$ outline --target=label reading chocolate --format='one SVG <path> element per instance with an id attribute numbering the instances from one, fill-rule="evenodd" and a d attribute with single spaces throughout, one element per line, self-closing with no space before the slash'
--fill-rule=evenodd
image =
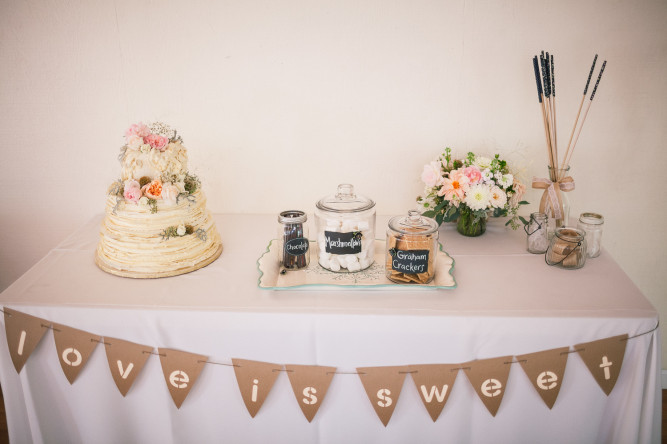
<path id="1" fill-rule="evenodd" d="M 392 269 L 400 272 L 412 274 L 424 273 L 428 272 L 429 250 L 405 250 L 391 249 L 390 253 L 392 256 Z"/>
<path id="2" fill-rule="evenodd" d="M 284 249 L 286 253 L 292 255 L 296 256 L 306 254 L 309 248 L 309 243 L 308 239 L 304 238 L 296 238 L 288 241 L 284 244 Z"/>
<path id="3" fill-rule="evenodd" d="M 362 242 L 361 240 L 362 236 L 360 232 L 344 232 L 346 233 L 325 231 L 325 252 L 333 254 L 354 254 L 362 252 Z"/>

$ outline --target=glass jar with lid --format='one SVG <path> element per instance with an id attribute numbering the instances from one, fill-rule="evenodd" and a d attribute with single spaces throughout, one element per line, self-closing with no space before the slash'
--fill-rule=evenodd
<path id="1" fill-rule="evenodd" d="M 364 196 L 355 194 L 353 184 L 340 184 L 335 195 L 325 196 L 317 202 L 315 216 L 317 229 L 318 257 L 319 265 L 328 270 L 338 272 L 356 272 L 370 267 L 374 261 L 375 249 L 375 225 L 376 221 L 375 202 Z"/>
<path id="2" fill-rule="evenodd" d="M 556 229 L 555 235 L 552 239 L 545 255 L 545 259 L 547 264 L 561 267 L 567 269 L 577 269 L 585 266 L 587 245 L 584 231 L 576 228 L 568 227 L 562 227 Z"/>
<path id="3" fill-rule="evenodd" d="M 585 212 L 580 215 L 577 227 L 580 229 L 585 231 L 587 243 L 587 256 L 590 258 L 594 258 L 600 255 L 601 249 L 601 239 L 604 222 L 604 217 L 598 213 Z"/>
<path id="4" fill-rule="evenodd" d="M 302 211 L 296 210 L 282 211 L 278 217 L 278 224 L 277 231 L 278 237 L 277 248 L 279 263 L 282 268 L 288 270 L 292 270 L 306 268 L 309 264 L 310 256 L 308 234 L 307 215 Z"/>
<path id="5" fill-rule="evenodd" d="M 428 284 L 435 276 L 435 271 L 438 243 L 438 225 L 435 220 L 421 215 L 418 211 L 410 210 L 407 216 L 397 216 L 390 219 L 387 231 L 385 262 L 386 277 L 393 282 L 401 283 Z"/>

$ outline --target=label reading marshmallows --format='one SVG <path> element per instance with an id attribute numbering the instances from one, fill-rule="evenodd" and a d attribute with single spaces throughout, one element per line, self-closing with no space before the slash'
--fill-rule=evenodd
<path id="1" fill-rule="evenodd" d="M 346 233 L 325 231 L 325 252 L 333 254 L 353 254 L 360 253 L 362 249 L 361 232 L 344 232 Z"/>
<path id="2" fill-rule="evenodd" d="M 288 241 L 284 244 L 284 248 L 285 252 L 291 255 L 297 256 L 302 255 L 308 252 L 309 247 L 309 243 L 308 239 L 302 238 L 296 238 Z"/>
<path id="3" fill-rule="evenodd" d="M 399 272 L 413 274 L 424 273 L 428 271 L 429 254 L 429 250 L 400 250 L 392 249 L 390 252 L 392 256 L 392 269 Z"/>

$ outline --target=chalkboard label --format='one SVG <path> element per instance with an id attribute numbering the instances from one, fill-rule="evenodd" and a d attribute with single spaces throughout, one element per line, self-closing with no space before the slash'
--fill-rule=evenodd
<path id="1" fill-rule="evenodd" d="M 347 233 L 325 231 L 325 252 L 333 254 L 353 254 L 360 253 L 362 249 L 362 242 L 361 240 L 362 236 L 360 232 L 345 232 Z"/>
<path id="2" fill-rule="evenodd" d="M 284 244 L 284 249 L 286 253 L 295 256 L 303 255 L 307 253 L 309 248 L 309 243 L 308 239 L 304 238 L 296 238 L 288 241 Z"/>
<path id="3" fill-rule="evenodd" d="M 429 250 L 405 250 L 391 249 L 390 253 L 392 257 L 392 269 L 396 271 L 411 274 L 425 273 L 428 272 Z"/>

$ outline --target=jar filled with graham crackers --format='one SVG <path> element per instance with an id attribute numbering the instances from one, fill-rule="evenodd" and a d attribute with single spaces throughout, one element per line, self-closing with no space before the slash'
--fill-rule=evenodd
<path id="1" fill-rule="evenodd" d="M 413 210 L 408 212 L 408 216 L 397 216 L 390 219 L 387 231 L 385 261 L 386 277 L 393 282 L 404 284 L 426 284 L 432 281 L 435 276 L 435 271 L 438 243 L 438 225 L 436 221 L 430 218 L 422 216 L 418 211 Z"/>

